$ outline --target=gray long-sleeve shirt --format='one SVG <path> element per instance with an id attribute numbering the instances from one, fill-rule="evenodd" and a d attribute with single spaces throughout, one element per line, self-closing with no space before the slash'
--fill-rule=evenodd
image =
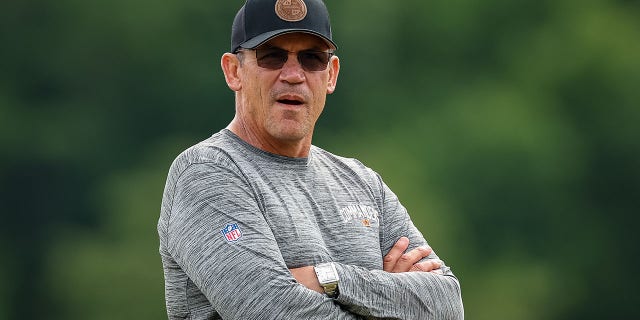
<path id="1" fill-rule="evenodd" d="M 289 158 L 267 153 L 248 144 L 226 129 L 181 153 L 171 166 L 165 188 L 158 227 L 161 257 L 164 269 L 167 312 L 170 319 L 358 319 L 368 318 L 417 319 L 464 319 L 459 283 L 449 269 L 442 275 L 426 272 L 391 273 L 382 271 L 384 256 L 401 236 L 410 238 L 410 249 L 426 244 L 424 237 L 414 226 L 404 207 L 376 173 L 356 160 L 339 157 L 312 145 L 309 158 Z M 340 279 L 340 294 L 335 300 L 308 289 L 296 282 L 288 268 L 310 266 L 329 261 L 335 262 Z M 433 252 L 428 258 L 438 259 Z"/>

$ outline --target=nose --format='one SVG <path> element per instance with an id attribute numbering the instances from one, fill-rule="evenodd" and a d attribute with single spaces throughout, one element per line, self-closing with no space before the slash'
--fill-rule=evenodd
<path id="1" fill-rule="evenodd" d="M 290 83 L 302 83 L 305 79 L 305 73 L 297 58 L 297 53 L 293 52 L 289 52 L 287 60 L 283 66 L 280 73 L 280 80 Z"/>

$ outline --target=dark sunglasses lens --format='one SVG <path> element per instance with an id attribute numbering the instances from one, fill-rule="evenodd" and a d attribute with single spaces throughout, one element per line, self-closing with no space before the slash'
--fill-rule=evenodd
<path id="1" fill-rule="evenodd" d="M 257 63 L 260 67 L 273 70 L 281 69 L 288 59 L 289 52 L 288 51 L 276 48 L 265 48 L 263 49 L 256 49 L 256 53 Z M 322 71 L 326 69 L 330 58 L 332 54 L 327 52 L 319 51 L 302 51 L 298 53 L 298 60 L 303 69 L 307 71 Z"/>
<path id="2" fill-rule="evenodd" d="M 329 53 L 320 51 L 303 51 L 298 53 L 298 59 L 303 68 L 308 71 L 321 71 L 326 69 L 329 61 L 330 55 Z"/>
<path id="3" fill-rule="evenodd" d="M 260 49 L 256 50 L 256 55 L 258 66 L 273 70 L 281 69 L 287 60 L 288 56 L 288 52 L 284 50 L 272 48 L 268 48 L 266 49 Z"/>

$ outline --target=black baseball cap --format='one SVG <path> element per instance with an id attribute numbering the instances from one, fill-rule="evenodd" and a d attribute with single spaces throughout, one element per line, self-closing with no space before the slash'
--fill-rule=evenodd
<path id="1" fill-rule="evenodd" d="M 333 41 L 328 10 L 322 0 L 247 0 L 236 16 L 232 25 L 231 52 L 236 53 L 240 48 L 253 49 L 282 34 L 299 32 L 311 34 L 319 37 L 324 40 L 331 49 L 336 50 L 337 46 Z"/>

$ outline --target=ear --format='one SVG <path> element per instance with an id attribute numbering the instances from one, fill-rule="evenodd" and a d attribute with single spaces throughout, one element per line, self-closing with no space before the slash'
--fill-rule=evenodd
<path id="1" fill-rule="evenodd" d="M 221 67 L 223 71 L 225 78 L 227 84 L 230 89 L 234 91 L 239 91 L 242 87 L 241 79 L 239 75 L 240 62 L 236 54 L 226 53 L 221 57 Z"/>
<path id="2" fill-rule="evenodd" d="M 330 61 L 328 66 L 329 70 L 329 75 L 327 89 L 327 94 L 332 94 L 335 90 L 337 85 L 337 81 L 339 73 L 340 67 L 340 62 L 338 57 L 337 56 L 333 56 Z"/>

